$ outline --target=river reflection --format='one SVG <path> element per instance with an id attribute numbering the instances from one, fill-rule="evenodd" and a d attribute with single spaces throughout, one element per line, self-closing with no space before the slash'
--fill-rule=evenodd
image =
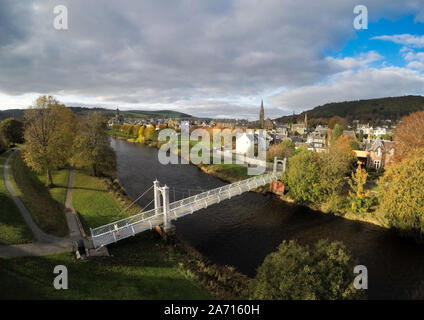
<path id="1" fill-rule="evenodd" d="M 424 298 L 424 281 L 420 292 L 419 285 L 424 279 L 424 247 L 398 237 L 393 233 L 371 224 L 352 221 L 282 202 L 270 194 L 266 195 L 249 192 L 180 219 L 174 223 L 178 235 L 214 262 L 234 266 L 241 272 L 253 277 L 257 268 L 263 261 L 266 255 L 275 250 L 282 241 L 294 239 L 300 243 L 312 245 L 320 239 L 338 240 L 345 244 L 359 264 L 367 266 L 369 277 L 368 297 L 380 299 L 389 298 L 410 298 L 417 294 Z M 181 198 L 183 189 L 209 189 L 226 184 L 191 165 L 162 165 L 158 162 L 157 149 L 113 139 L 112 144 L 118 155 L 118 179 L 130 195 L 135 198 L 152 185 L 153 180 L 157 179 L 171 188 L 171 201 L 174 197 L 173 188 L 176 187 L 175 198 Z M 148 196 L 141 199 L 139 204 L 144 207 L 152 200 L 152 191 Z"/>

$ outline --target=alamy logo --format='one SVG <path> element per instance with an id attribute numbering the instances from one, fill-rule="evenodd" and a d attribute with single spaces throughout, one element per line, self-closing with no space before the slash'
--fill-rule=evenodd
<path id="1" fill-rule="evenodd" d="M 358 5 L 354 7 L 353 13 L 357 15 L 354 20 L 353 25 L 356 30 L 363 30 L 368 29 L 368 10 L 366 6 L 362 5 Z"/>
<path id="2" fill-rule="evenodd" d="M 54 7 L 53 12 L 56 16 L 54 18 L 53 23 L 53 27 L 57 30 L 68 30 L 68 11 L 66 6 L 62 5 L 59 5 Z"/>
<path id="3" fill-rule="evenodd" d="M 355 289 L 359 290 L 362 289 L 368 289 L 368 274 L 367 267 L 363 265 L 358 265 L 354 267 L 354 273 L 359 275 L 357 275 L 354 280 L 354 285 Z"/>
<path id="4" fill-rule="evenodd" d="M 68 289 L 68 271 L 66 266 L 62 265 L 56 265 L 53 271 L 54 274 L 58 274 L 54 279 L 53 284 L 55 289 L 59 290 L 64 289 Z"/>

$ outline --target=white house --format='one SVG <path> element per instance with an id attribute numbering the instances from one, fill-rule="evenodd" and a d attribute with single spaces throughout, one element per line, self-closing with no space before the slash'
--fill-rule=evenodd
<path id="1" fill-rule="evenodd" d="M 245 133 L 241 134 L 236 140 L 236 153 L 243 154 L 247 154 L 253 147 L 254 149 L 254 135 L 252 134 L 249 135 Z"/>
<path id="2" fill-rule="evenodd" d="M 378 127 L 374 129 L 374 135 L 378 137 L 382 135 L 385 135 L 387 133 L 387 129 L 383 127 Z"/>

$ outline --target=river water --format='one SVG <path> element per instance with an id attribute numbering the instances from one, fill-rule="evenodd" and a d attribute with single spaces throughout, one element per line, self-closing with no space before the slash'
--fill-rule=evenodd
<path id="1" fill-rule="evenodd" d="M 372 299 L 406 299 L 416 297 L 424 298 L 424 246 L 398 237 L 392 232 L 368 223 L 352 221 L 283 202 L 271 194 L 266 195 L 249 192 L 175 221 L 177 235 L 182 238 L 215 263 L 233 266 L 239 271 L 253 277 L 267 254 L 274 251 L 283 240 L 296 240 L 302 244 L 312 245 L 321 239 L 337 240 L 344 243 L 358 263 L 367 266 L 369 281 L 368 297 Z M 222 181 L 204 173 L 193 165 L 161 165 L 158 160 L 157 149 L 138 144 L 129 143 L 125 141 L 112 139 L 112 146 L 117 151 L 118 165 L 118 179 L 127 191 L 134 199 L 150 187 L 155 179 L 169 186 L 171 201 L 185 197 L 200 189 L 205 190 L 224 185 Z M 153 198 L 153 192 L 151 191 L 138 202 L 144 208 Z"/>

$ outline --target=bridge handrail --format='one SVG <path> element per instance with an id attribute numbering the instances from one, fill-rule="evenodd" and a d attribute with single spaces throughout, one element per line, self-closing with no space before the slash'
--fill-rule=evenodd
<path id="1" fill-rule="evenodd" d="M 175 212 L 177 209 L 193 205 L 201 201 L 206 201 L 212 197 L 219 195 L 232 189 L 246 185 L 249 185 L 252 181 L 278 177 L 272 173 L 265 174 L 256 176 L 233 183 L 218 187 L 202 193 L 186 198 L 170 203 L 169 206 L 170 214 Z M 137 223 L 143 222 L 163 214 L 162 211 L 162 207 L 158 208 L 159 214 L 155 214 L 145 217 L 151 213 L 155 213 L 156 209 L 152 209 L 147 211 L 138 213 L 138 214 L 115 221 L 98 227 L 91 229 L 91 234 L 96 237 L 127 227 L 131 226 Z"/>
<path id="2" fill-rule="evenodd" d="M 119 226 L 118 227 L 118 229 L 124 227 L 128 225 L 128 221 L 139 218 L 142 216 L 145 217 L 138 221 L 140 221 L 148 218 L 150 217 L 146 217 L 145 218 L 146 214 L 149 214 L 155 211 L 157 209 L 152 209 L 147 211 L 143 211 L 135 215 L 118 220 L 98 227 L 91 229 L 91 233 L 97 236 L 98 235 L 105 233 L 105 232 L 98 234 L 98 230 L 107 229 L 115 230 L 115 225 Z M 162 207 L 160 207 L 158 212 L 162 212 Z M 121 226 L 123 222 L 127 222 L 122 226 Z"/>
<path id="3" fill-rule="evenodd" d="M 108 230 L 102 233 L 94 235 L 95 237 L 99 237 L 106 234 L 117 231 L 119 231 L 124 228 L 128 228 L 139 223 L 144 222 L 142 223 L 149 221 L 147 220 L 152 220 L 157 218 L 163 215 L 163 213 L 158 213 L 160 214 L 150 216 L 141 220 L 135 221 L 131 223 L 125 225 L 118 228 L 118 230 L 112 229 L 113 230 Z M 153 228 L 153 225 L 152 226 Z"/>
<path id="4" fill-rule="evenodd" d="M 171 215 L 172 214 L 176 215 L 175 211 L 184 207 L 192 206 L 200 202 L 204 201 L 208 201 L 208 199 L 209 199 L 222 193 L 223 192 L 217 192 L 202 198 L 183 204 L 173 208 L 170 208 L 169 214 Z M 255 180 L 263 179 L 274 178 L 274 174 L 268 174 L 264 175 L 261 175 L 259 179 L 257 175 L 256 177 L 243 180 L 240 182 L 246 182 L 244 184 L 248 185 L 251 182 Z M 221 191 L 218 189 L 223 189 L 223 187 L 226 187 L 231 186 L 228 191 L 231 189 L 235 189 L 241 185 L 242 183 L 232 183 L 234 184 L 229 184 L 209 191 Z M 205 192 L 205 194 L 207 193 L 209 192 Z"/>
<path id="5" fill-rule="evenodd" d="M 221 193 L 221 191 L 225 191 L 232 188 L 243 184 L 247 184 L 255 180 L 261 179 L 265 177 L 272 176 L 274 175 L 272 174 L 266 174 L 258 176 L 257 176 L 250 178 L 238 181 L 239 182 L 232 183 L 219 187 L 210 190 L 190 197 L 186 198 L 170 203 L 170 209 L 174 209 L 177 207 L 191 203 L 199 198 L 204 198 L 205 195 L 209 196 L 211 194 Z"/>

